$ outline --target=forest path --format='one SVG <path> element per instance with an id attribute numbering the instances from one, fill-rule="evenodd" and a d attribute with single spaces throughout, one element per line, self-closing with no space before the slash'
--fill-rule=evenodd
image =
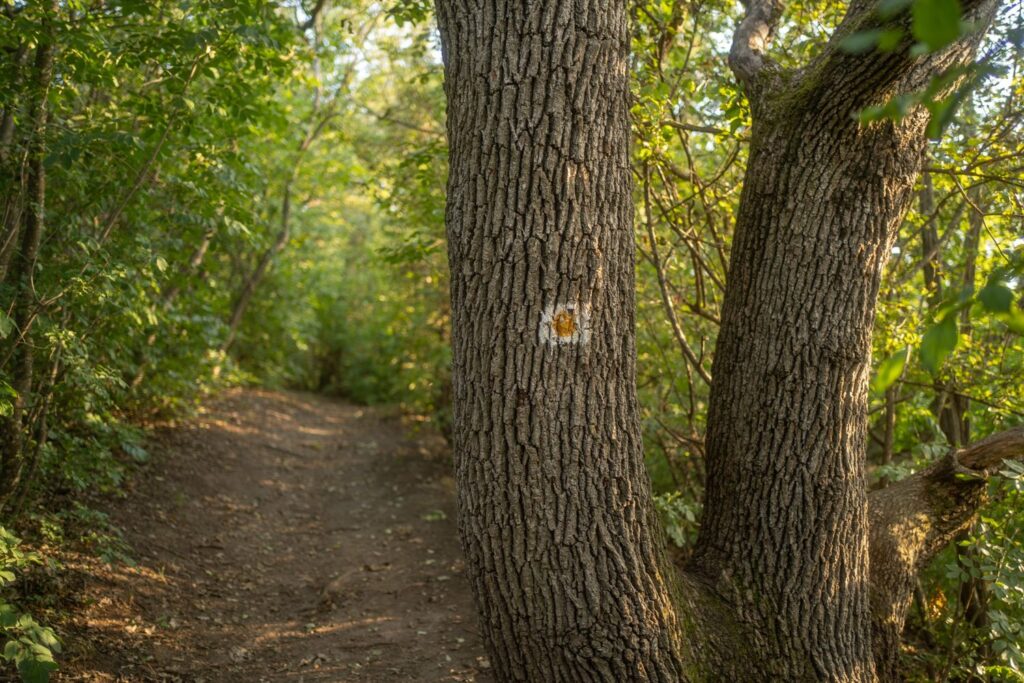
<path id="1" fill-rule="evenodd" d="M 84 575 L 84 598 L 71 623 L 76 643 L 58 681 L 176 681 L 196 683 L 298 681 L 490 681 L 477 630 L 455 527 L 450 467 L 439 437 L 406 434 L 397 416 L 308 394 L 246 390 L 230 392 L 212 403 L 199 418 L 154 434 L 152 464 L 136 478 L 126 499 L 113 504 L 109 514 L 130 545 L 137 567 L 83 560 L 74 570 Z"/>

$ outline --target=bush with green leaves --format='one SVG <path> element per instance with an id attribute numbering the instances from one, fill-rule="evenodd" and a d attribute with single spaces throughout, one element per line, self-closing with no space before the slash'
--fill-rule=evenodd
<path id="1" fill-rule="evenodd" d="M 14 665 L 25 683 L 44 683 L 49 680 L 49 674 L 58 669 L 54 656 L 61 651 L 61 644 L 53 630 L 36 622 L 32 616 L 21 611 L 17 606 L 13 589 L 19 574 L 34 564 L 41 564 L 43 560 L 39 555 L 22 549 L 20 540 L 4 527 L 0 527 L 0 630 L 4 641 L 0 658 Z"/>

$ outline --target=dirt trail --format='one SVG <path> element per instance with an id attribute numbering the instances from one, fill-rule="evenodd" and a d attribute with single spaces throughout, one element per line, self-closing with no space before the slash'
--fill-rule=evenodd
<path id="1" fill-rule="evenodd" d="M 454 525 L 452 482 L 443 449 L 433 438 L 405 435 L 397 417 L 311 395 L 248 390 L 230 393 L 217 401 L 195 421 L 156 433 L 153 464 L 137 478 L 134 490 L 110 511 L 113 522 L 123 529 L 138 564 L 135 568 L 95 562 L 77 569 L 85 573 L 84 601 L 72 624 L 77 646 L 58 681 L 177 681 L 199 683 L 289 681 L 489 681 L 488 666 L 479 641 Z"/>

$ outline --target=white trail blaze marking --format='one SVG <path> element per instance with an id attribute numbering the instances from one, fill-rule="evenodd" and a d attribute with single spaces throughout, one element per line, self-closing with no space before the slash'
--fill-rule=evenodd
<path id="1" fill-rule="evenodd" d="M 546 307 L 542 313 L 539 329 L 539 338 L 541 342 L 552 345 L 578 344 L 582 345 L 588 343 L 590 335 L 589 306 L 571 303 L 558 303 Z"/>

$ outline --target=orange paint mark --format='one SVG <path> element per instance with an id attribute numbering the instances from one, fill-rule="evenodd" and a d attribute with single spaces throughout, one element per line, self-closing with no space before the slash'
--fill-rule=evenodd
<path id="1" fill-rule="evenodd" d="M 566 338 L 572 336 L 576 330 L 576 322 L 572 313 L 566 310 L 562 310 L 555 314 L 551 322 L 552 328 L 557 336 L 561 338 Z"/>

